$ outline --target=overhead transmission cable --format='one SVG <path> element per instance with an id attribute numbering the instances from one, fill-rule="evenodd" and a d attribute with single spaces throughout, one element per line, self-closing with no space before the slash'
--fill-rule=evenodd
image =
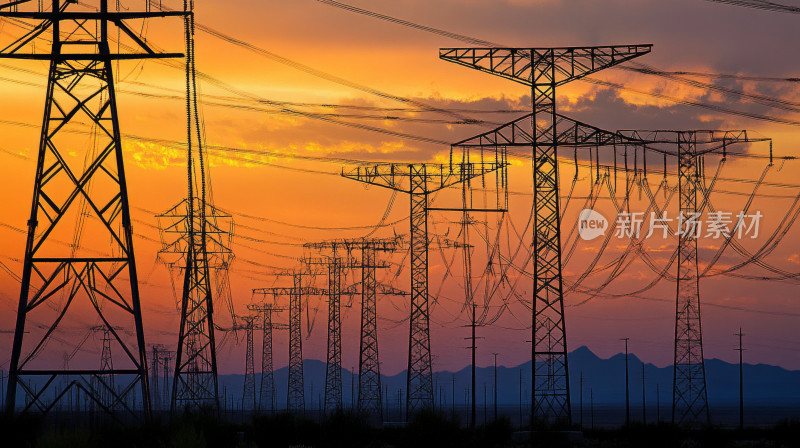
<path id="1" fill-rule="evenodd" d="M 711 88 L 720 92 L 748 98 L 769 106 L 795 111 L 795 108 L 785 109 L 798 104 L 777 98 L 751 94 L 743 92 L 710 85 L 682 77 L 681 74 L 686 72 L 671 72 L 658 70 L 641 64 L 622 64 L 614 67 L 652 75 L 662 76 L 677 82 L 703 88 Z M 641 94 L 658 98 L 685 105 L 699 107 L 723 113 L 760 120 L 789 125 L 800 126 L 800 121 L 779 118 L 767 115 L 747 112 L 701 102 L 681 99 L 655 92 L 647 92 L 627 87 L 620 84 L 596 79 L 591 77 L 583 77 L 584 81 L 613 88 L 619 90 L 626 90 Z M 475 45 L 496 48 L 505 48 L 500 44 L 422 25 L 331 0 L 314 0 L 321 3 L 366 16 L 379 19 L 450 38 Z M 764 78 L 770 81 L 781 81 L 796 82 L 800 80 L 796 78 Z M 727 74 L 720 74 L 719 77 L 734 79 L 739 79 L 739 75 Z M 744 76 L 741 79 L 758 80 L 760 77 Z M 763 3 L 759 1 L 754 3 Z"/>
<path id="2" fill-rule="evenodd" d="M 800 7 L 782 4 L 770 1 L 762 0 L 705 0 L 710 2 L 719 3 L 750 8 L 768 11 L 796 14 L 800 14 Z"/>

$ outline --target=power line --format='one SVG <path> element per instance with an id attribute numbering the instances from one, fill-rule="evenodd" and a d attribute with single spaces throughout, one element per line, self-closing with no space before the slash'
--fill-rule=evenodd
<path id="1" fill-rule="evenodd" d="M 800 7 L 786 5 L 764 0 L 705 0 L 710 2 L 719 3 L 750 8 L 768 11 L 796 14 L 800 14 Z"/>

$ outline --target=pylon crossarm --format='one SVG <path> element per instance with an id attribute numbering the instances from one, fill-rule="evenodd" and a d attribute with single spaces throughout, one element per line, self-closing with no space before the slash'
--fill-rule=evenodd
<path id="1" fill-rule="evenodd" d="M 495 162 L 438 164 L 434 163 L 408 164 L 382 164 L 359 167 L 354 170 L 342 173 L 343 177 L 365 183 L 408 193 L 432 193 L 501 169 L 507 165 L 503 158 Z M 405 182 L 406 178 L 414 181 Z"/>
<path id="2" fill-rule="evenodd" d="M 349 254 L 354 250 L 363 250 L 368 247 L 378 251 L 394 251 L 402 242 L 402 236 L 397 236 L 393 238 L 375 239 L 358 238 L 350 239 L 335 239 L 326 241 L 305 243 L 304 247 L 310 249 L 322 250 L 327 249 L 336 251 L 343 248 Z"/>
<path id="3" fill-rule="evenodd" d="M 0 18 L 23 20 L 39 20 L 32 30 L 4 47 L 0 52 L 0 59 L 51 60 L 56 53 L 61 58 L 78 61 L 150 59 L 167 58 L 181 58 L 185 54 L 178 52 L 157 52 L 123 21 L 128 20 L 179 17 L 183 17 L 190 13 L 179 11 L 139 12 L 90 11 L 67 11 L 66 9 L 70 2 L 63 2 L 60 10 L 55 12 L 23 11 L 5 11 L 1 9 L 10 5 L 0 6 Z M 137 51 L 126 53 L 111 52 L 108 46 L 104 47 L 98 43 L 94 51 L 87 51 L 88 46 L 82 40 L 64 40 L 57 42 L 61 45 L 55 53 L 48 44 L 35 46 L 34 42 L 49 29 L 72 30 L 69 35 L 81 35 L 77 31 L 88 28 L 103 29 L 106 34 L 110 25 L 114 26 L 131 40 L 127 46 Z M 78 51 L 68 51 L 73 45 L 81 49 Z M 96 22 L 94 27 L 86 22 Z"/>
<path id="4" fill-rule="evenodd" d="M 624 129 L 617 132 L 632 139 L 638 140 L 648 143 L 654 143 L 675 144 L 679 143 L 679 136 L 682 134 L 691 133 L 695 136 L 697 144 L 705 144 L 721 142 L 734 143 L 755 142 L 767 141 L 771 139 L 761 137 L 753 138 L 750 137 L 747 130 L 640 130 L 636 130 Z"/>
<path id="5" fill-rule="evenodd" d="M 444 60 L 502 77 L 527 86 L 551 84 L 558 86 L 651 52 L 652 44 L 633 45 L 577 47 L 545 48 L 441 48 L 439 58 Z"/>
<path id="6" fill-rule="evenodd" d="M 557 133 L 556 145 L 562 147 L 584 147 L 607 146 L 617 144 L 640 145 L 644 142 L 635 135 L 628 135 L 599 128 L 556 113 L 557 121 L 556 125 Z M 452 147 L 465 147 L 469 148 L 484 147 L 532 146 L 534 142 L 533 133 L 533 114 L 531 113 L 486 132 L 453 144 Z M 554 143 L 552 133 L 549 129 L 538 129 L 537 144 L 544 145 L 550 145 Z"/>
<path id="7" fill-rule="evenodd" d="M 772 143 L 772 139 L 765 137 L 752 137 L 747 130 L 688 130 L 684 131 L 676 130 L 619 130 L 618 133 L 635 140 L 650 148 L 654 148 L 666 154 L 675 157 L 679 156 L 674 146 L 682 143 L 681 139 L 691 135 L 693 143 L 696 147 L 696 157 L 712 153 L 725 152 L 730 145 L 765 142 Z"/>

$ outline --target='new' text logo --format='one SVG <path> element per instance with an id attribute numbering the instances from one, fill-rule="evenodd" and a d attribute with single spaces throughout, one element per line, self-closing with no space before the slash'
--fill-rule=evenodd
<path id="1" fill-rule="evenodd" d="M 587 241 L 592 240 L 600 236 L 604 235 L 608 227 L 608 221 L 603 215 L 591 209 L 585 209 L 580 212 L 578 219 L 579 235 L 582 239 Z"/>

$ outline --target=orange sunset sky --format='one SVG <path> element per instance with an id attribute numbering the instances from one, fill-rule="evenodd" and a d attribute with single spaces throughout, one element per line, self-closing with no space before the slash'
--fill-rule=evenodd
<path id="1" fill-rule="evenodd" d="M 341 178 L 338 173 L 360 161 L 444 161 L 450 147 L 286 113 L 286 109 L 337 115 L 331 119 L 452 143 L 523 115 L 530 107 L 530 91 L 523 86 L 438 59 L 438 48 L 470 46 L 463 42 L 339 9 L 314 0 L 235 0 L 226 2 L 196 1 L 196 22 L 265 51 L 255 52 L 198 30 L 196 42 L 202 108 L 215 205 L 232 214 L 235 225 L 230 285 L 235 312 L 245 314 L 254 288 L 289 284 L 267 273 L 275 268 L 293 268 L 303 253 L 302 243 L 335 238 L 408 234 L 408 196 Z M 635 61 L 663 70 L 788 78 L 800 74 L 797 17 L 696 0 L 406 0 L 401 2 L 348 0 L 349 4 L 413 22 L 514 47 L 583 46 L 653 43 L 653 52 Z M 186 148 L 166 143 L 141 142 L 131 136 L 185 142 L 184 81 L 182 67 L 152 61 L 119 63 L 117 90 L 147 344 L 176 345 L 179 319 L 170 271 L 156 259 L 161 246 L 156 216 L 186 196 Z M 651 75 L 609 68 L 592 78 L 625 85 L 626 91 L 577 80 L 558 90 L 559 112 L 605 129 L 749 129 L 755 137 L 771 137 L 776 156 L 800 156 L 800 97 L 800 83 L 697 77 L 688 78 L 752 95 L 734 96 Z M 621 337 L 630 337 L 631 352 L 661 367 L 672 363 L 676 282 L 665 279 L 641 294 L 626 296 L 652 282 L 657 276 L 636 252 L 623 272 L 609 281 L 612 265 L 631 240 L 614 238 L 594 264 L 603 238 L 582 242 L 573 230 L 593 183 L 586 151 L 580 155 L 579 179 L 567 203 L 574 173 L 572 150 L 562 152 L 562 246 L 572 254 L 564 269 L 566 285 L 580 279 L 584 288 L 604 288 L 593 297 L 578 289 L 565 295 L 569 350 L 585 345 L 604 358 L 622 350 Z M 13 330 L 33 181 L 48 63 L 0 59 L 0 330 Z M 733 332 L 744 328 L 747 361 L 800 369 L 797 326 L 800 321 L 800 292 L 796 278 L 769 280 L 781 274 L 752 264 L 725 275 L 709 275 L 700 285 L 706 358 L 735 359 Z M 509 212 L 498 228 L 499 214 L 474 214 L 472 267 L 481 319 L 478 364 L 489 366 L 496 351 L 501 365 L 514 366 L 530 360 L 531 280 L 509 268 L 507 282 L 488 298 L 484 291 L 500 276 L 482 275 L 487 263 L 485 236 L 520 270 L 533 271 L 526 255 L 530 244 L 531 175 L 530 158 L 511 158 Z M 777 160 L 771 168 L 764 157 L 731 157 L 721 166 L 719 157 L 708 157 L 704 171 L 709 179 L 720 169 L 710 200 L 716 210 L 741 211 L 762 174 L 767 171 L 749 210 L 763 213 L 759 237 L 740 241 L 753 254 L 781 233 L 779 243 L 759 261 L 783 272 L 800 273 L 800 229 L 785 224 L 800 191 L 798 160 Z M 467 313 L 464 308 L 462 251 L 435 246 L 430 250 L 431 334 L 435 370 L 459 369 L 469 363 Z M 383 373 L 395 374 L 407 367 L 408 298 L 381 297 L 378 304 Z M 303 356 L 324 361 L 326 305 L 322 298 L 310 299 Z M 357 366 L 359 306 L 357 298 L 343 300 L 343 367 Z M 167 51 L 183 51 L 182 21 L 160 18 L 143 29 L 150 42 Z M 92 316 L 78 316 L 47 349 L 58 362 L 96 323 Z M 418 107 L 353 88 L 354 84 L 442 108 L 458 110 L 485 123 L 457 124 L 451 115 L 418 111 Z M 243 371 L 244 346 L 229 334 L 217 350 L 222 374 Z M 408 257 L 402 251 L 388 257 L 394 265 L 377 276 L 381 281 L 408 290 Z M 459 238 L 458 213 L 430 212 L 430 234 L 453 240 Z M 651 238 L 642 247 L 659 268 L 666 266 L 677 240 Z M 667 97 L 776 118 L 768 122 L 670 101 Z M 94 363 L 99 359 L 100 341 L 89 338 L 74 363 Z M 275 335 L 276 368 L 287 365 L 287 335 L 282 330 Z M 616 212 L 605 184 L 594 207 L 612 221 Z M 709 273 L 745 262 L 746 257 L 729 248 Z M 721 241 L 700 239 L 701 270 L 719 249 Z M 12 335 L 0 332 L 0 368 L 8 369 Z M 21 29 L 4 20 L 0 24 L 0 47 L 12 41 Z M 631 190 L 631 211 L 645 211 L 649 202 L 640 188 Z M 281 57 L 348 81 L 338 83 L 297 68 Z M 769 145 L 761 143 L 735 149 L 760 156 L 768 154 Z M 781 109 L 754 102 L 754 96 L 781 98 Z M 217 307 L 220 326 L 230 325 L 230 315 L 222 302 Z M 655 192 L 663 176 L 653 172 L 647 183 Z M 142 10 L 144 1 L 122 1 L 124 7 Z M 616 200 L 621 200 L 625 176 L 619 173 Z M 666 207 L 677 216 L 677 194 Z M 655 199 L 663 206 L 667 198 L 661 189 Z M 677 178 L 670 173 L 667 184 L 674 188 Z M 676 172 L 674 157 L 667 170 Z M 590 265 L 596 270 L 581 278 Z M 78 148 L 70 157 L 83 157 Z"/>

